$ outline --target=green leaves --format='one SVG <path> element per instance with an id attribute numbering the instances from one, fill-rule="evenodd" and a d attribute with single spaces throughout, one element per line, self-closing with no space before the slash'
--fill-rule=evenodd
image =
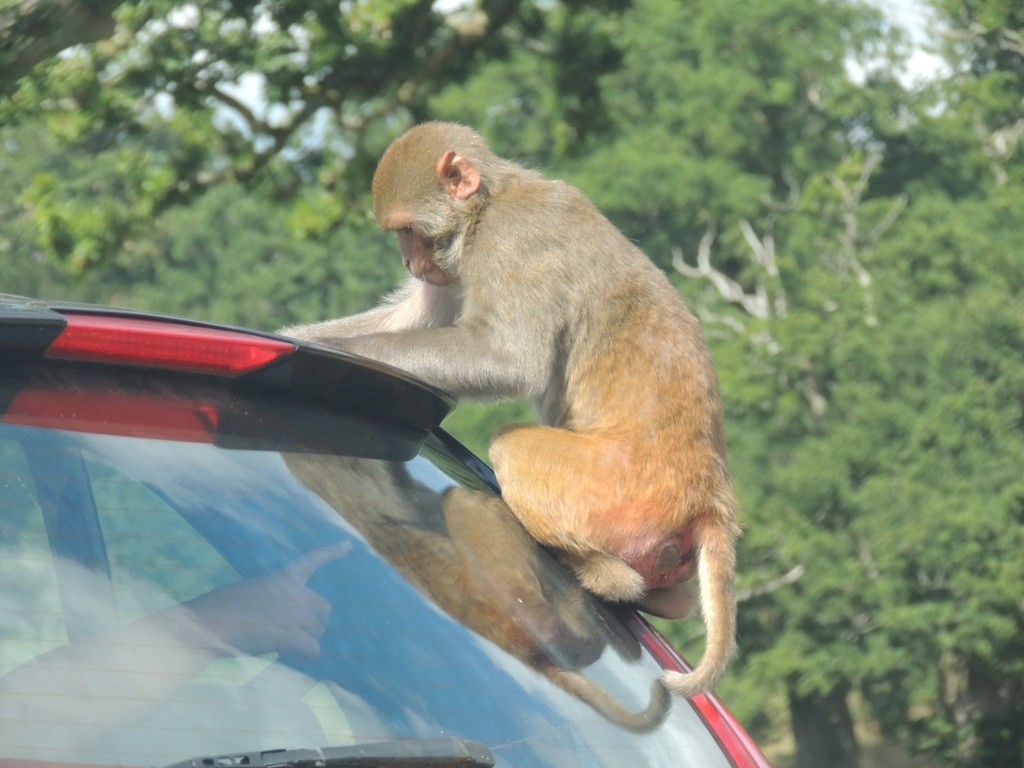
<path id="1" fill-rule="evenodd" d="M 872 6 L 814 0 L 758 0 L 744 4 L 487 0 L 444 13 L 426 0 L 144 1 L 107 5 L 57 1 L 68 13 L 92 9 L 95 18 L 60 44 L 84 43 L 31 64 L 0 23 L 0 279 L 5 289 L 106 301 L 269 328 L 363 310 L 404 275 L 393 241 L 372 226 L 368 193 L 375 161 L 391 138 L 412 122 L 430 117 L 466 122 L 479 128 L 500 152 L 576 184 L 670 276 L 701 317 L 721 382 L 733 468 L 746 526 L 740 554 L 740 656 L 723 688 L 727 700 L 764 733 L 787 727 L 786 704 L 827 701 L 837 709 L 854 690 L 885 737 L 963 764 L 1020 765 L 1004 724 L 1024 719 L 1024 607 L 1020 599 L 1024 513 L 1024 163 L 1021 11 L 1006 0 L 949 1 L 951 74 L 912 93 L 895 75 L 900 47 Z M 462 405 L 446 424 L 482 452 L 495 425 L 530 418 L 524 403 L 497 409 Z M 664 625 L 685 651 L 698 655 L 700 620 Z M 20 29 L 41 41 L 54 32 L 27 15 Z M 801 764 L 825 764 L 801 742 Z M 0 20 L 23 11 L 23 3 L 6 3 Z M 99 38 L 104 14 L 118 26 Z M 851 61 L 868 74 L 851 81 Z"/>
<path id="2" fill-rule="evenodd" d="M 86 157 L 123 176 L 111 195 L 98 195 L 60 174 L 40 178 L 29 191 L 28 209 L 41 231 L 40 244 L 50 257 L 77 272 L 115 259 L 119 248 L 166 211 L 189 203 L 220 182 L 259 184 L 273 176 L 281 198 L 291 199 L 298 188 L 320 183 L 322 192 L 340 199 L 339 206 L 319 206 L 317 215 L 334 219 L 298 225 L 297 232 L 321 232 L 341 224 L 356 198 L 341 181 L 351 171 L 365 185 L 367 170 L 390 138 L 442 83 L 464 78 L 490 55 L 503 55 L 502 28 L 519 22 L 520 0 L 490 3 L 470 15 L 444 15 L 422 0 L 365 0 L 341 3 L 282 0 L 254 4 L 214 0 L 188 4 L 166 0 L 123 4 L 111 35 L 95 45 L 68 49 L 61 57 L 43 61 L 9 89 L 0 111 L 6 121 L 44 120 L 70 154 Z M 31 20 L 29 4 L 4 9 L 14 19 Z M 0 44 L 12 42 L 21 22 L 0 30 Z M 309 196 L 296 216 L 309 217 Z M 87 4 L 68 1 L 64 5 L 80 10 Z M 66 44 L 77 42 L 72 30 Z"/>

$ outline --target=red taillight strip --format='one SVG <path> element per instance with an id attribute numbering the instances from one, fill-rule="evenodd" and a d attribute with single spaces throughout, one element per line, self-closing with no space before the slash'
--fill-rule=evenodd
<path id="1" fill-rule="evenodd" d="M 742 727 L 714 695 L 700 695 L 692 698 L 691 702 L 705 720 L 722 745 L 724 749 L 738 768 L 771 768 L 770 764 L 750 737 Z"/>
<path id="2" fill-rule="evenodd" d="M 732 715 L 713 694 L 693 696 L 689 701 L 705 721 L 736 768 L 771 768 L 770 764 L 750 737 Z M 627 620 L 641 641 L 665 668 L 681 671 L 690 671 L 689 667 L 673 648 L 645 621 L 638 616 L 632 615 Z"/>
<path id="3" fill-rule="evenodd" d="M 178 399 L 169 395 L 132 393 L 113 390 L 72 390 L 43 387 L 27 387 L 18 392 L 0 417 L 0 421 L 28 426 L 114 435 L 152 438 L 176 441 L 213 442 L 222 416 L 214 404 L 198 400 Z"/>
<path id="4" fill-rule="evenodd" d="M 88 763 L 39 760 L 28 760 L 5 758 L 0 758 L 0 768 L 109 768 L 109 765 L 103 764 Z"/>
<path id="5" fill-rule="evenodd" d="M 47 357 L 169 368 L 179 370 L 227 375 L 242 374 L 262 367 L 292 353 L 297 347 L 292 343 L 228 330 L 210 328 L 166 321 L 109 315 L 66 312 L 67 326 L 47 349 Z"/>

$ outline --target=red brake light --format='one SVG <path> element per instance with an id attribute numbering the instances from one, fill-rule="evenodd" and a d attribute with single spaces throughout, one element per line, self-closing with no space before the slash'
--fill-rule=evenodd
<path id="1" fill-rule="evenodd" d="M 175 441 L 212 442 L 221 420 L 216 404 L 183 400 L 167 395 L 109 391 L 76 391 L 46 386 L 23 389 L 17 394 L 0 417 L 0 421 L 27 426 L 113 435 L 152 438 Z"/>
<path id="2" fill-rule="evenodd" d="M 232 375 L 245 373 L 257 369 L 293 352 L 297 348 L 293 343 L 231 331 L 150 319 L 79 313 L 67 313 L 67 326 L 47 349 L 48 357 L 162 367 L 188 371 Z"/>

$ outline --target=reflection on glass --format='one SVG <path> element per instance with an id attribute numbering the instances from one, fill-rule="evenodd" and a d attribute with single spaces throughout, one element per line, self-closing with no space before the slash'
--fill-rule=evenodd
<path id="1" fill-rule="evenodd" d="M 673 706 L 653 688 L 659 670 L 615 615 L 589 597 L 529 538 L 498 498 L 479 488 L 460 488 L 424 458 L 398 462 L 321 454 L 231 450 L 211 445 L 0 426 L 0 517 L 4 531 L 0 572 L 0 757 L 158 766 L 196 755 L 445 736 L 482 740 L 503 765 L 622 765 L 642 754 L 649 765 L 680 765 L 680 755 L 711 739 L 686 704 Z"/>

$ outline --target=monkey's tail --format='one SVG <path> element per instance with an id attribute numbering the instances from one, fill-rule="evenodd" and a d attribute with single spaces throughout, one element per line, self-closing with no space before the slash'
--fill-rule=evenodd
<path id="1" fill-rule="evenodd" d="M 552 666 L 546 670 L 547 676 L 557 685 L 590 706 L 608 720 L 630 731 L 639 733 L 651 731 L 663 722 L 671 706 L 671 698 L 661 680 L 656 680 L 652 686 L 650 701 L 644 710 L 637 712 L 627 709 L 604 688 L 576 671 Z"/>
<path id="2" fill-rule="evenodd" d="M 694 534 L 698 545 L 698 567 L 700 603 L 706 630 L 705 652 L 699 664 L 690 672 L 664 671 L 661 679 L 670 692 L 687 697 L 711 690 L 725 670 L 735 650 L 736 609 L 733 588 L 736 531 L 728 519 L 709 516 L 697 523 Z"/>

